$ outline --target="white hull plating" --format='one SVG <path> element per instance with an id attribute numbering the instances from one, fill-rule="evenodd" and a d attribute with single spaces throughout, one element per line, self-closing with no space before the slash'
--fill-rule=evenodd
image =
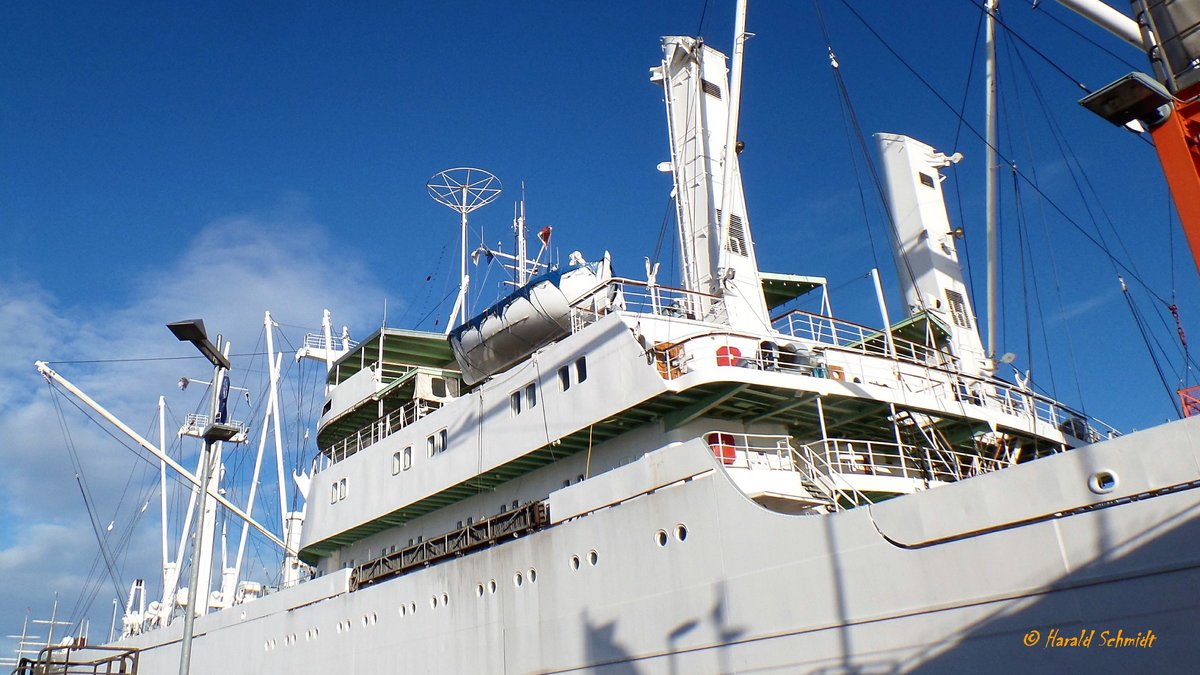
<path id="1" fill-rule="evenodd" d="M 1011 672 L 1016 662 L 1026 672 L 1182 670 L 1194 666 L 1200 650 L 1191 633 L 1200 622 L 1200 553 L 1192 543 L 1200 533 L 1200 421 L 1179 422 L 868 507 L 822 516 L 789 516 L 767 511 L 741 495 L 700 441 L 672 445 L 613 473 L 645 481 L 646 494 L 609 505 L 602 480 L 585 480 L 550 496 L 551 519 L 587 512 L 520 539 L 351 592 L 345 570 L 198 620 L 192 672 L 250 673 L 411 672 L 504 673 L 566 672 L 645 673 L 806 672 Z M 177 624 L 128 641 L 141 648 L 144 672 L 172 672 L 179 658 Z M 1120 631 L 1123 638 L 1152 631 L 1156 638 L 1148 647 L 1103 645 Z M 1046 646 L 1054 635 L 1067 638 L 1093 631 L 1090 648 Z M 1091 480 L 1102 471 L 1117 477 L 1110 492 Z"/>

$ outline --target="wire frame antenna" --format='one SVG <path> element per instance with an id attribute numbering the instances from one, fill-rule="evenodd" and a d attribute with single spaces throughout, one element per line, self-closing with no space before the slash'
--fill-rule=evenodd
<path id="1" fill-rule="evenodd" d="M 473 211 L 494 201 L 502 191 L 501 181 L 492 173 L 478 168 L 460 167 L 442 171 L 431 177 L 426 186 L 431 197 L 436 201 L 460 213 L 461 266 L 460 289 L 446 327 L 447 334 L 459 322 L 467 321 L 468 293 L 470 279 L 467 266 L 468 254 L 468 214 Z"/>
<path id="2" fill-rule="evenodd" d="M 430 196 L 436 201 L 464 215 L 495 200 L 502 191 L 501 181 L 492 173 L 478 168 L 460 167 L 442 171 L 434 175 L 426 184 Z"/>

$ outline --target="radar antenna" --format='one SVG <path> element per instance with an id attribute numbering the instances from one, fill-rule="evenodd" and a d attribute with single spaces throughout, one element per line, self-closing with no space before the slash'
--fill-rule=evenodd
<path id="1" fill-rule="evenodd" d="M 501 182 L 493 173 L 477 168 L 459 167 L 442 171 L 431 177 L 426 186 L 431 197 L 436 201 L 458 212 L 461 217 L 461 272 L 459 292 L 446 326 L 446 334 L 456 325 L 456 315 L 459 323 L 467 321 L 468 293 L 470 279 L 467 266 L 468 254 L 468 214 L 496 199 L 502 190 Z"/>

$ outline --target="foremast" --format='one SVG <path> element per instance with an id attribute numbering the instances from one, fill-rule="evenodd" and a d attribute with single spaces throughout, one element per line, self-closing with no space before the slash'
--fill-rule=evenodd
<path id="1" fill-rule="evenodd" d="M 741 48 L 746 38 L 744 1 L 739 4 L 732 86 L 724 55 L 695 38 L 680 36 L 663 37 L 663 64 L 652 69 L 651 81 L 664 87 L 672 161 L 662 166 L 673 174 L 681 253 L 682 287 L 709 297 L 690 296 L 695 306 L 688 309 L 696 317 L 754 331 L 769 330 L 770 319 L 763 295 L 744 196 L 737 153 L 741 146 L 736 138 L 739 105 Z"/>

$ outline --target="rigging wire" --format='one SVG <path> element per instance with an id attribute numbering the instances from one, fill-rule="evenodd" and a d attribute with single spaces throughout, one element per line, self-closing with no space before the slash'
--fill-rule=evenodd
<path id="1" fill-rule="evenodd" d="M 83 468 L 71 435 L 58 397 L 59 393 L 48 380 L 47 382 L 63 436 L 64 444 L 68 452 L 75 478 L 85 505 L 91 524 L 106 565 L 108 574 L 113 584 L 114 592 L 121 604 L 125 605 L 125 598 L 117 574 L 117 565 L 107 544 L 106 537 L 102 534 L 94 504 L 94 499 L 83 476 Z"/>
<path id="2" fill-rule="evenodd" d="M 1150 294 L 1161 301 L 1162 299 L 1138 273 L 1118 259 L 1098 240 L 1071 217 L 1069 213 L 1048 195 L 1018 167 L 1016 172 L 1064 221 L 1077 231 L 1096 247 L 1124 272 L 1127 277 L 1135 281 Z M 948 101 L 914 67 L 901 57 L 898 53 L 866 19 L 845 0 L 839 0 L 848 10 L 880 44 L 934 96 L 936 100 L 961 119 L 964 125 L 977 138 L 987 144 L 984 136 L 960 115 Z M 1011 166 L 1016 165 L 996 148 L 997 156 Z"/>
<path id="3" fill-rule="evenodd" d="M 820 0 L 812 0 L 830 58 L 831 66 L 839 92 L 842 97 L 859 145 L 859 151 L 867 168 L 873 184 L 882 202 L 887 203 L 882 181 L 874 165 L 870 160 L 871 154 L 866 145 L 866 138 L 844 81 L 842 77 L 829 32 L 820 5 Z M 898 231 L 890 210 L 883 209 L 887 225 L 886 229 L 895 251 L 901 251 L 900 259 L 903 269 L 897 271 L 905 273 L 913 287 L 917 286 L 915 273 L 900 241 Z"/>
<path id="4" fill-rule="evenodd" d="M 1098 50 L 1105 53 L 1122 64 L 1135 71 L 1140 70 L 1145 66 L 1135 65 L 1113 51 L 1074 28 L 1070 26 L 1057 16 L 1050 12 L 1044 12 L 1042 15 L 1047 17 L 1062 28 L 1089 44 Z M 1032 9 L 1036 10 L 1040 8 L 1041 0 L 1024 0 L 1030 5 Z"/>
<path id="5" fill-rule="evenodd" d="M 1129 295 L 1127 286 L 1123 278 L 1118 277 L 1122 288 L 1122 293 L 1133 317 L 1135 324 L 1142 336 L 1143 341 L 1147 344 L 1147 350 L 1153 363 L 1155 370 L 1177 416 L 1183 417 L 1179 406 L 1179 401 L 1167 381 L 1163 370 L 1159 362 L 1157 354 L 1149 346 L 1151 339 L 1147 334 L 1144 325 L 1144 321 Z"/>
<path id="6" fill-rule="evenodd" d="M 1017 52 L 1015 57 L 1024 70 L 1028 82 L 1042 110 L 1057 146 L 1071 177 L 1074 186 L 1095 228 L 1097 236 L 1107 249 L 1108 243 L 1104 233 L 1099 226 L 1098 221 L 1105 223 L 1126 259 L 1130 260 L 1130 267 L 1138 272 L 1136 263 L 1113 220 L 1100 199 L 1098 191 L 1087 173 L 1082 170 L 1078 156 L 1074 151 L 1067 137 L 1049 110 L 1049 106 L 1041 90 L 1032 76 L 1031 70 L 1021 54 Z M 1170 313 L 1175 322 L 1175 330 L 1178 335 L 1184 371 L 1188 371 L 1190 358 L 1175 302 L 1175 283 L 1172 277 L 1170 301 L 1156 295 L 1160 305 L 1155 312 L 1164 330 L 1169 332 L 1171 328 L 1162 313 L 1163 309 Z M 1109 256 L 1114 274 L 1119 276 L 1119 271 L 1113 257 Z M 1100 220 L 1092 211 L 1093 204 L 1100 215 Z M 1146 348 L 1151 349 L 1150 343 L 1144 341 Z M 1127 294 L 1127 301 L 1132 301 L 1132 296 Z"/>
<path id="7" fill-rule="evenodd" d="M 958 149 L 965 117 L 967 102 L 975 72 L 976 65 L 979 60 L 978 55 L 980 40 L 986 17 L 986 13 L 980 15 L 976 27 L 976 32 L 971 42 L 972 46 L 972 51 L 969 57 L 967 75 L 959 108 L 955 114 L 957 120 L 952 149 Z M 963 208 L 963 200 L 961 192 L 962 181 L 955 179 L 953 183 L 955 191 L 955 200 L 958 212 L 958 223 L 963 224 L 968 223 Z M 969 264 L 966 267 L 971 302 L 973 307 L 979 306 L 975 280 L 973 274 L 974 266 Z M 966 260 L 971 260 L 968 237 L 964 237 L 962 241 L 963 255 Z M 958 164 L 952 164 L 949 168 L 957 177 Z"/>

